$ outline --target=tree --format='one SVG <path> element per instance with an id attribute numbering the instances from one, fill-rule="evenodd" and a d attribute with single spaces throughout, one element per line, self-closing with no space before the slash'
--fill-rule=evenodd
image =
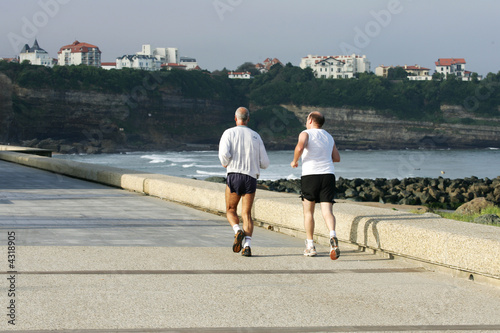
<path id="1" fill-rule="evenodd" d="M 407 79 L 408 73 L 403 67 L 397 66 L 399 67 L 391 68 L 389 69 L 387 78 L 391 80 Z"/>
<path id="2" fill-rule="evenodd" d="M 245 62 L 236 69 L 237 72 L 250 72 L 252 76 L 255 76 L 260 74 L 260 71 L 256 68 L 254 63 L 250 62 Z"/>
<path id="3" fill-rule="evenodd" d="M 445 74 L 443 73 L 434 72 L 432 76 L 432 79 L 438 81 L 443 81 L 445 77 Z"/>

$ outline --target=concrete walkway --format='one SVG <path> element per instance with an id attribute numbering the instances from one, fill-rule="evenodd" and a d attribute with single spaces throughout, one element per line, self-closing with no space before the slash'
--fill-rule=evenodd
<path id="1" fill-rule="evenodd" d="M 2 279 L 0 286 L 0 330 L 34 332 L 58 330 L 66 332 L 292 332 L 495 331 L 500 332 L 500 289 L 424 269 L 415 262 L 391 260 L 361 252 L 347 244 L 341 244 L 342 256 L 337 262 L 329 259 L 326 247 L 318 246 L 320 256 L 312 258 L 303 257 L 303 240 L 257 228 L 254 233 L 251 259 L 231 252 L 233 233 L 225 218 L 155 198 L 66 177 L 0 160 L 0 251 Z"/>

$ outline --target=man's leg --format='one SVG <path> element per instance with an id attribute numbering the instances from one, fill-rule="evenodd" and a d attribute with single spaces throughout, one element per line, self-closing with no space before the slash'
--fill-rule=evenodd
<path id="1" fill-rule="evenodd" d="M 336 224 L 336 220 L 334 215 L 333 214 L 333 203 L 329 202 L 321 202 L 320 205 L 321 205 L 322 215 L 328 228 L 330 232 L 335 230 Z"/>
<path id="2" fill-rule="evenodd" d="M 309 257 L 316 256 L 317 254 L 314 244 L 313 239 L 315 223 L 314 219 L 315 201 L 309 201 L 304 198 L 303 201 L 304 221 L 304 225 L 306 233 L 306 248 L 304 251 L 304 255 Z"/>
<path id="3" fill-rule="evenodd" d="M 312 240 L 313 238 L 315 223 L 314 218 L 315 202 L 313 201 L 309 201 L 303 198 L 302 202 L 303 202 L 304 224 L 307 239 Z"/>
<path id="4" fill-rule="evenodd" d="M 321 202 L 322 215 L 328 228 L 330 232 L 330 258 L 335 261 L 340 255 L 340 251 L 338 247 L 338 241 L 336 235 L 335 229 L 336 225 L 336 220 L 332 210 L 333 208 L 333 203 L 329 202 Z"/>
<path id="5" fill-rule="evenodd" d="M 251 211 L 253 204 L 255 196 L 255 192 L 253 193 L 247 193 L 242 196 L 242 212 L 243 228 L 245 235 L 245 239 L 242 246 L 243 250 L 241 255 L 249 257 L 252 256 L 251 249 L 251 242 L 254 226 L 253 221 L 251 215 Z"/>
<path id="6" fill-rule="evenodd" d="M 240 200 L 241 196 L 236 193 L 235 192 L 231 193 L 229 186 L 226 186 L 225 196 L 226 202 L 226 216 L 235 233 L 235 236 L 233 244 L 233 252 L 237 253 L 241 251 L 242 245 L 244 238 L 244 231 L 242 231 L 239 225 L 239 219 L 237 213 L 237 207 Z"/>
<path id="7" fill-rule="evenodd" d="M 243 229 L 245 233 L 245 235 L 251 237 L 253 233 L 254 226 L 253 221 L 251 216 L 251 212 L 256 192 L 253 193 L 245 194 L 242 197 L 242 211 Z"/>
<path id="8" fill-rule="evenodd" d="M 236 193 L 231 193 L 229 186 L 226 185 L 225 195 L 226 205 L 226 215 L 227 219 L 231 226 L 238 225 L 239 225 L 239 219 L 237 213 L 237 207 L 241 197 Z"/>

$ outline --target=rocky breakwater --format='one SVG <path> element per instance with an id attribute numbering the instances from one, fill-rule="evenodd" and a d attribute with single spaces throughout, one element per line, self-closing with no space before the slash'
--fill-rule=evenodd
<path id="1" fill-rule="evenodd" d="M 340 176 L 336 183 L 337 191 L 336 198 L 362 202 L 377 202 L 410 205 L 425 205 L 432 208 L 455 209 L 461 205 L 476 198 L 485 198 L 496 205 L 500 205 L 500 176 L 494 179 L 472 177 L 463 179 L 435 178 L 419 178 L 387 179 L 383 178 L 371 179 L 345 179 Z M 259 188 L 274 191 L 300 194 L 300 179 L 281 179 L 276 181 L 264 180 L 257 181 Z M 209 181 L 224 182 L 224 177 L 214 177 L 206 179 Z"/>
<path id="2" fill-rule="evenodd" d="M 356 201 L 370 201 L 399 204 L 414 205 L 425 205 L 437 208 L 454 209 L 462 204 L 470 201 L 476 198 L 483 197 L 499 206 L 500 204 L 500 176 L 494 179 L 481 179 L 474 177 L 461 179 L 437 178 L 418 178 L 392 179 L 378 178 L 373 180 L 369 179 L 351 179 L 353 180 L 339 178 L 337 182 L 338 197 L 344 199 Z"/>

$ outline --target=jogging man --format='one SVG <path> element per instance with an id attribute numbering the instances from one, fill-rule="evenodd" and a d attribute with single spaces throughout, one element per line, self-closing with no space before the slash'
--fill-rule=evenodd
<path id="1" fill-rule="evenodd" d="M 323 218 L 330 232 L 330 258 L 335 261 L 340 255 L 335 229 L 336 221 L 332 211 L 333 207 L 335 192 L 335 185 L 334 162 L 340 162 L 340 156 L 335 144 L 333 137 L 326 131 L 322 129 L 325 119 L 323 115 L 319 112 L 311 112 L 308 116 L 306 122 L 306 129 L 300 133 L 297 144 L 294 151 L 294 157 L 291 163 L 292 168 L 298 167 L 298 161 L 301 156 L 302 158 L 301 197 L 302 198 L 304 215 L 304 223 L 306 234 L 306 248 L 304 252 L 304 256 L 316 256 L 317 254 L 313 240 L 314 229 L 315 225 L 314 216 L 315 204 L 320 203 Z"/>
<path id="2" fill-rule="evenodd" d="M 239 107 L 235 113 L 235 118 L 236 126 L 228 129 L 224 132 L 220 140 L 219 147 L 219 159 L 223 167 L 227 169 L 227 183 L 225 192 L 226 210 L 226 216 L 235 233 L 233 245 L 233 252 L 239 253 L 243 246 L 242 256 L 251 256 L 251 241 L 254 227 L 251 212 L 255 196 L 257 183 L 260 173 L 260 169 L 266 169 L 269 165 L 269 159 L 262 140 L 259 134 L 246 126 L 249 120 L 249 110 L 243 107 Z M 237 207 L 242 197 L 242 209 L 243 231 L 240 227 L 237 212 Z M 245 241 L 243 245 L 243 238 Z"/>

